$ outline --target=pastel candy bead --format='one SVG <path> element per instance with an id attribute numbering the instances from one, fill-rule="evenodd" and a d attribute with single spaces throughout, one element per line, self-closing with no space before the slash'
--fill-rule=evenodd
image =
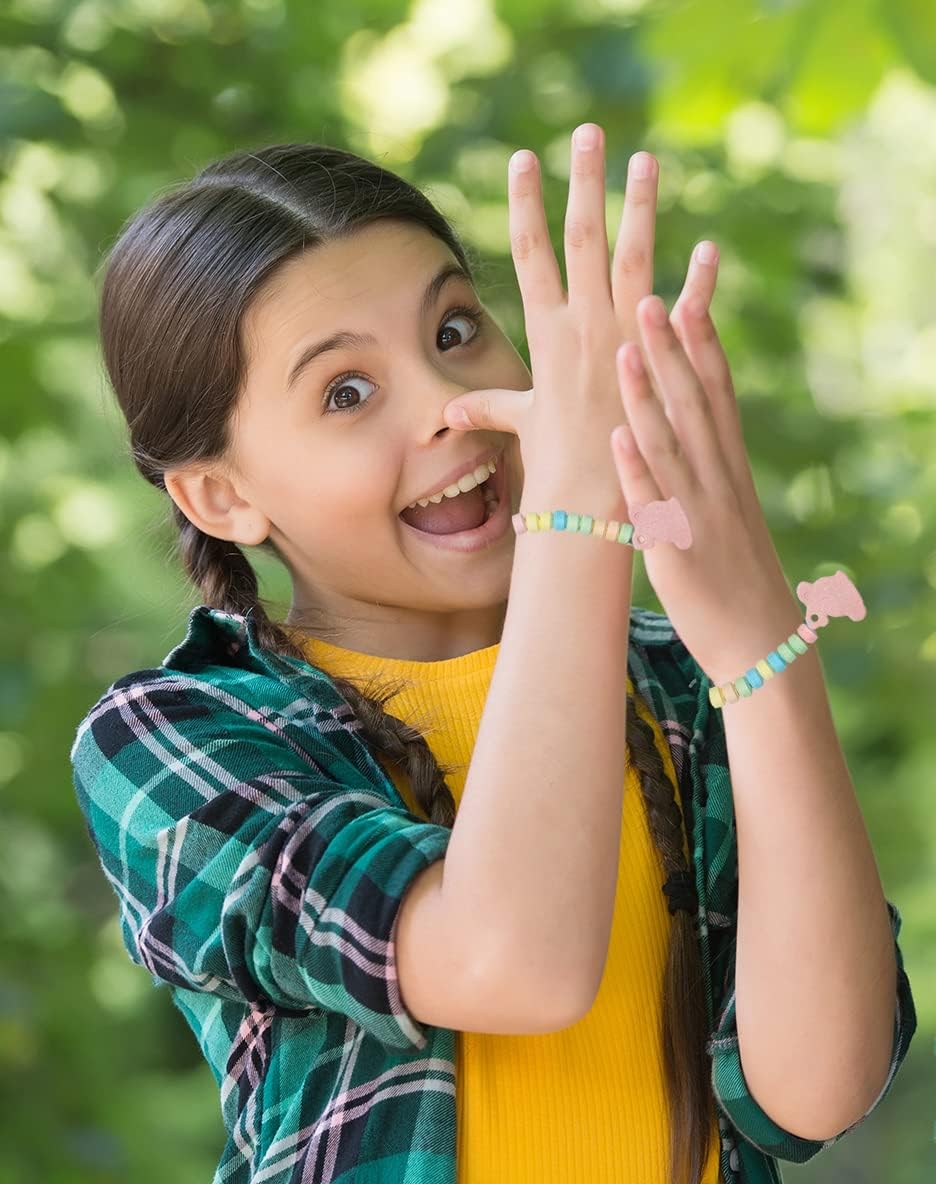
<path id="1" fill-rule="evenodd" d="M 781 656 L 776 651 L 772 651 L 765 657 L 775 671 L 781 672 L 785 669 L 787 664 Z"/>
<path id="2" fill-rule="evenodd" d="M 745 672 L 745 677 L 752 688 L 756 689 L 762 686 L 765 680 L 756 668 L 752 667 Z"/>
<path id="3" fill-rule="evenodd" d="M 722 708 L 725 703 L 724 695 L 719 687 L 711 686 L 708 693 L 711 704 L 717 708 Z"/>
<path id="4" fill-rule="evenodd" d="M 615 520 L 608 520 L 604 533 L 604 538 L 608 541 L 612 542 L 616 541 L 621 524 Z"/>
<path id="5" fill-rule="evenodd" d="M 799 654 L 807 653 L 809 646 L 798 634 L 794 632 L 787 638 L 787 643 L 792 650 Z"/>
<path id="6" fill-rule="evenodd" d="M 529 512 L 525 514 L 525 519 L 528 531 L 535 532 L 539 530 L 539 522 L 540 520 L 538 512 Z"/>
<path id="7" fill-rule="evenodd" d="M 553 529 L 558 530 L 565 530 L 567 526 L 567 513 L 563 510 L 553 511 Z"/>
<path id="8" fill-rule="evenodd" d="M 585 534 L 592 534 L 593 518 L 589 515 L 579 515 L 579 532 Z"/>
<path id="9" fill-rule="evenodd" d="M 598 518 L 593 519 L 592 532 L 593 536 L 603 536 L 605 531 L 606 525 L 605 520 Z"/>
<path id="10" fill-rule="evenodd" d="M 538 518 L 538 529 L 544 531 L 550 530 L 552 525 L 552 515 L 551 511 L 544 511 L 539 513 Z"/>
<path id="11" fill-rule="evenodd" d="M 797 632 L 802 639 L 811 644 L 817 641 L 818 637 L 815 631 L 813 631 L 805 621 L 797 627 Z"/>
<path id="12" fill-rule="evenodd" d="M 512 522 L 518 535 L 527 532 L 527 527 L 524 515 L 519 512 L 512 515 Z"/>
<path id="13" fill-rule="evenodd" d="M 721 689 L 727 703 L 733 703 L 738 701 L 739 697 L 738 691 L 732 682 L 728 682 L 722 685 Z"/>
<path id="14" fill-rule="evenodd" d="M 789 664 L 796 660 L 797 655 L 786 642 L 781 642 L 777 648 L 777 652 L 784 660 L 788 664 Z"/>
<path id="15" fill-rule="evenodd" d="M 762 658 L 755 665 L 756 670 L 761 674 L 765 682 L 774 677 L 774 670 L 766 660 Z"/>
<path id="16" fill-rule="evenodd" d="M 567 521 L 566 530 L 570 532 L 579 532 L 580 516 L 578 513 L 569 512 L 567 516 Z"/>
<path id="17" fill-rule="evenodd" d="M 740 697 L 744 698 L 749 697 L 752 693 L 752 688 L 743 675 L 732 681 Z"/>
<path id="18" fill-rule="evenodd" d="M 629 544 L 633 536 L 634 530 L 633 524 L 629 523 L 623 523 L 620 527 L 618 538 L 618 541 L 625 544 Z"/>

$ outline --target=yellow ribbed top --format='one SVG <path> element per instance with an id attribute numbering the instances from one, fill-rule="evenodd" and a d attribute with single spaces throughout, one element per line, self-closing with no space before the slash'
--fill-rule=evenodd
<path id="1" fill-rule="evenodd" d="M 572 1180 L 598 1184 L 666 1184 L 668 1124 L 660 1042 L 661 988 L 671 918 L 662 889 L 663 877 L 647 823 L 638 776 L 628 763 L 625 783 L 619 871 L 608 959 L 596 1001 L 585 1018 L 560 1032 L 519 1036 L 457 1032 L 457 1090 L 458 1184 L 569 1184 Z M 318 639 L 303 638 L 307 661 L 330 674 L 347 677 L 381 676 L 411 679 L 410 685 L 385 703 L 388 711 L 423 731 L 437 760 L 459 767 L 446 778 L 458 807 L 500 644 L 450 659 L 429 662 L 383 658 L 351 651 Z M 405 775 L 382 756 L 379 760 L 410 809 L 424 819 Z M 711 1148 L 701 1184 L 719 1184 L 719 1136 L 713 1101 Z M 668 775 L 676 782 L 671 755 L 658 724 L 639 699 L 638 713 L 650 724 Z"/>

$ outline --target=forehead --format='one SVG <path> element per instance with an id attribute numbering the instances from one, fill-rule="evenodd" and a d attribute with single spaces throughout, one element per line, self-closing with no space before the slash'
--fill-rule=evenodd
<path id="1" fill-rule="evenodd" d="M 295 342 L 297 332 L 334 321 L 365 303 L 408 311 L 408 303 L 421 295 L 424 284 L 441 263 L 456 261 L 446 244 L 424 227 L 383 219 L 365 227 L 346 238 L 316 246 L 289 260 L 281 267 L 253 304 L 248 318 L 267 340 L 271 331 L 286 342 Z"/>

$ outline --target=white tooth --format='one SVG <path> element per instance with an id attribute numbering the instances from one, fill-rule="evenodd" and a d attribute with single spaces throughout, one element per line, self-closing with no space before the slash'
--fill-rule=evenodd
<path id="1" fill-rule="evenodd" d="M 468 492 L 477 485 L 481 484 L 491 475 L 496 472 L 496 462 L 492 460 L 478 467 L 473 473 L 464 475 L 458 482 L 453 484 L 436 494 L 429 497 L 410 504 L 408 508 L 414 508 L 418 505 L 425 508 L 430 502 L 437 504 L 445 497 L 453 498 L 464 492 Z"/>

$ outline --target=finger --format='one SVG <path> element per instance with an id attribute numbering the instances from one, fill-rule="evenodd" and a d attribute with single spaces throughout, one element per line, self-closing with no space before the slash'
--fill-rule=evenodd
<path id="1" fill-rule="evenodd" d="M 510 389 L 480 389 L 463 394 L 445 404 L 443 414 L 446 424 L 453 429 L 462 431 L 484 429 L 518 435 L 521 419 L 532 405 L 534 393 L 532 388 L 523 392 Z M 468 416 L 468 422 L 460 422 L 457 416 L 460 411 Z"/>
<path id="2" fill-rule="evenodd" d="M 636 315 L 637 302 L 653 291 L 653 264 L 658 183 L 658 162 L 649 152 L 637 152 L 630 158 L 624 204 L 611 269 L 613 301 L 623 339 L 639 341 Z"/>
<path id="3" fill-rule="evenodd" d="M 542 198 L 540 172 L 536 155 L 529 150 L 521 150 L 512 155 L 508 172 L 509 230 L 511 249 L 525 314 L 539 308 L 552 307 L 566 300 L 559 265 L 552 247 Z"/>
<path id="4" fill-rule="evenodd" d="M 729 364 L 711 317 L 711 302 L 715 287 L 718 259 L 717 249 L 713 243 L 714 259 L 702 249 L 706 244 L 700 243 L 693 254 L 686 283 L 670 318 L 675 332 L 706 393 L 720 444 L 736 491 L 753 490 L 753 478 L 744 451 L 737 448 L 737 441 L 743 441 L 743 429 Z"/>
<path id="5" fill-rule="evenodd" d="M 572 138 L 569 193 L 564 226 L 564 242 L 569 304 L 579 309 L 584 317 L 597 315 L 608 306 L 611 300 L 605 208 L 605 158 L 602 129 L 595 123 L 586 123 L 577 128 Z"/>
<path id="6" fill-rule="evenodd" d="M 697 244 L 692 253 L 683 287 L 670 314 L 670 319 L 677 336 L 681 335 L 682 324 L 685 319 L 697 316 L 710 307 L 714 293 L 717 279 L 719 255 L 717 245 L 710 241 L 704 240 Z"/>
<path id="7" fill-rule="evenodd" d="M 723 490 L 727 480 L 726 463 L 707 396 L 669 321 L 665 306 L 658 296 L 650 296 L 638 304 L 638 323 L 649 367 L 661 397 L 666 415 L 700 483 L 713 490 Z"/>
<path id="8" fill-rule="evenodd" d="M 629 428 L 636 445 L 635 451 L 620 447 L 617 428 L 612 435 L 616 463 L 627 500 L 645 502 L 665 499 L 675 495 L 685 506 L 693 496 L 693 477 L 679 443 L 653 389 L 637 343 L 629 341 L 617 351 L 618 379 Z M 627 430 L 619 435 L 626 442 Z"/>

